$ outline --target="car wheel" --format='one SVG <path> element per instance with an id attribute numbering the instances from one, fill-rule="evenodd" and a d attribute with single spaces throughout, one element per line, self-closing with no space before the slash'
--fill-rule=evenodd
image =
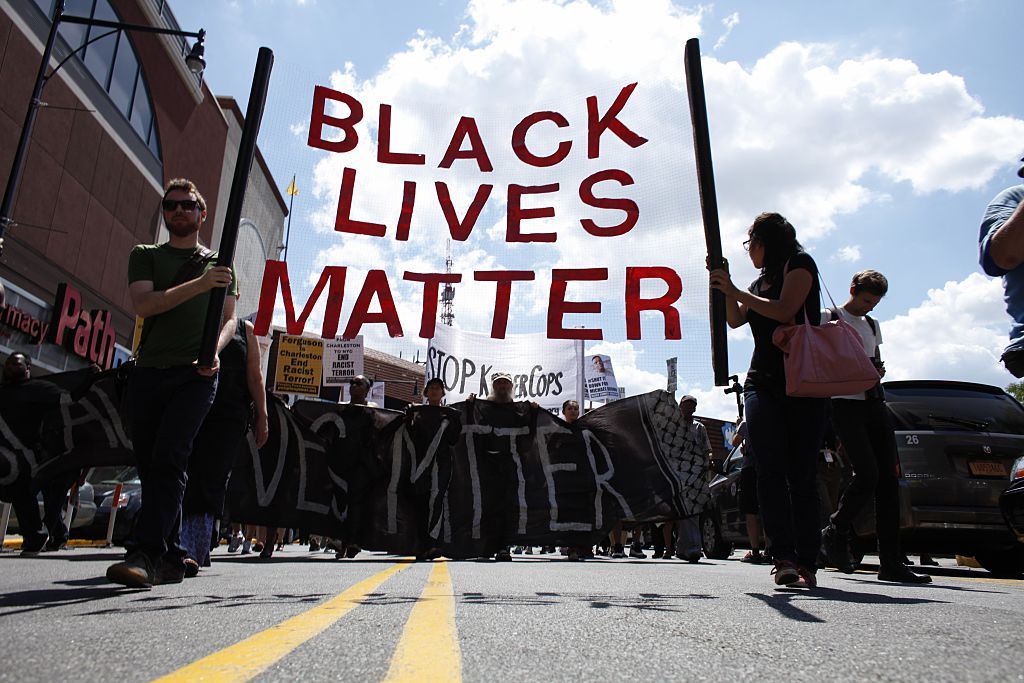
<path id="1" fill-rule="evenodd" d="M 983 551 L 976 552 L 975 558 L 982 567 L 995 576 L 1001 578 L 1019 578 L 1024 572 L 1024 547 L 1017 548 Z"/>
<path id="2" fill-rule="evenodd" d="M 726 559 L 731 555 L 733 548 L 732 544 L 726 541 L 722 536 L 717 518 L 717 512 L 713 510 L 701 516 L 701 538 L 705 556 L 711 559 Z"/>

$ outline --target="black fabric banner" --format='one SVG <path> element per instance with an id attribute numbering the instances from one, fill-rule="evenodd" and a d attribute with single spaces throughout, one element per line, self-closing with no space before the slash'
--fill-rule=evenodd
<path id="1" fill-rule="evenodd" d="M 366 548 L 413 554 L 437 547 L 453 558 L 489 556 L 506 545 L 590 545 L 600 540 L 617 521 L 644 522 L 674 519 L 701 512 L 708 500 L 705 456 L 684 451 L 678 407 L 670 393 L 657 391 L 607 404 L 570 424 L 527 402 L 503 404 L 480 400 L 445 407 L 413 406 L 406 412 L 302 400 L 290 408 L 273 396 L 267 396 L 271 435 L 259 451 L 250 432 L 239 448 L 229 484 L 229 508 L 232 521 L 303 529 Z M 8 421 L 17 411 L 0 417 L 0 499 L 12 488 L 90 466 L 134 464 L 116 373 L 81 372 L 47 376 L 40 395 L 41 427 L 35 444 L 17 438 Z"/>
<path id="2" fill-rule="evenodd" d="M 507 544 L 584 545 L 595 543 L 619 520 L 642 522 L 672 519 L 699 513 L 708 501 L 705 454 L 687 454 L 676 431 L 681 423 L 678 408 L 670 393 L 658 391 L 608 404 L 571 425 L 528 403 L 501 404 L 480 400 L 442 408 L 416 406 L 404 413 L 383 409 L 300 401 L 289 411 L 275 401 L 269 443 L 257 453 L 252 447 L 235 467 L 229 493 L 232 516 L 238 520 L 281 526 L 298 526 L 371 549 L 414 554 L 436 545 L 449 557 L 486 557 Z M 688 473 L 681 482 L 671 471 Z M 682 462 L 670 470 L 669 459 Z"/>
<path id="3" fill-rule="evenodd" d="M 8 393 L 5 399 L 10 408 L 6 413 L 0 412 L 0 499 L 9 499 L 12 491 L 55 476 L 94 466 L 135 464 L 128 430 L 120 412 L 121 394 L 115 370 L 96 373 L 86 369 L 40 377 L 22 385 L 8 385 L 2 390 Z M 11 424 L 22 420 L 39 424 L 39 431 L 19 439 L 16 433 L 23 432 L 22 425 Z"/>

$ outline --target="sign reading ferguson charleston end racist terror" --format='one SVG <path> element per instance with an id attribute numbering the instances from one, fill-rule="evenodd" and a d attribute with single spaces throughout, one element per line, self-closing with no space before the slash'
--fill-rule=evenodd
<path id="1" fill-rule="evenodd" d="M 649 142 L 629 125 L 629 104 L 638 83 L 622 86 L 613 97 L 586 96 L 586 117 L 572 122 L 559 111 L 537 111 L 524 115 L 512 129 L 508 146 L 523 173 L 558 169 L 573 155 L 586 165 L 582 181 L 567 173 L 559 182 L 531 185 L 510 182 L 500 189 L 493 183 L 495 142 L 486 143 L 476 117 L 461 115 L 436 158 L 419 151 L 398 151 L 392 143 L 400 111 L 383 102 L 376 110 L 376 140 L 361 139 L 359 127 L 368 119 L 363 102 L 349 93 L 321 86 L 314 87 L 306 146 L 335 156 L 366 151 L 368 145 L 376 145 L 375 164 L 412 170 L 436 165 L 439 173 L 470 170 L 480 176 L 467 206 L 456 207 L 457 187 L 439 178 L 427 192 L 417 181 L 405 180 L 395 197 L 396 216 L 355 216 L 356 197 L 370 188 L 360 185 L 360 170 L 346 165 L 341 172 L 333 230 L 340 233 L 388 240 L 389 231 L 398 245 L 411 242 L 418 205 L 436 201 L 452 241 L 465 242 L 475 234 L 483 240 L 485 227 L 476 228 L 488 201 L 505 208 L 504 232 L 497 226 L 486 231 L 490 239 L 503 239 L 506 245 L 555 244 L 560 238 L 545 219 L 557 218 L 555 205 L 569 195 L 584 208 L 573 228 L 559 226 L 564 239 L 583 237 L 593 242 L 593 253 L 610 248 L 610 239 L 630 234 L 641 221 L 640 206 L 626 190 L 636 182 L 632 174 L 621 168 L 601 167 L 602 149 L 614 144 L 617 149 L 637 150 Z M 418 336 L 428 339 L 435 335 L 439 291 L 444 285 L 468 282 L 495 283 L 490 337 L 502 339 L 506 336 L 513 287 L 526 288 L 530 282 L 551 280 L 547 290 L 546 336 L 551 339 L 601 340 L 605 337 L 597 317 L 602 311 L 602 302 L 571 300 L 566 296 L 570 287 L 594 288 L 611 280 L 624 280 L 621 306 L 627 340 L 641 339 L 641 312 L 652 311 L 662 320 L 665 340 L 681 339 L 680 314 L 676 305 L 682 294 L 682 280 L 676 270 L 664 265 L 625 266 L 625 273 L 610 273 L 607 267 L 552 268 L 549 272 L 473 269 L 472 273 L 368 270 L 361 282 L 353 282 L 354 267 L 365 268 L 365 263 L 325 265 L 309 279 L 316 283 L 304 305 L 292 297 L 291 279 L 306 281 L 306 274 L 290 273 L 285 261 L 266 261 L 255 328 L 258 335 L 268 334 L 280 293 L 287 334 L 301 335 L 317 302 L 325 298 L 321 336 L 326 339 L 357 337 L 365 324 L 383 323 L 392 337 L 405 335 L 393 292 L 399 283 L 422 284 L 422 304 Z M 553 149 L 528 137 L 553 133 L 562 136 Z M 356 293 L 347 322 L 342 325 L 342 307 L 350 288 Z M 565 318 L 571 315 L 589 316 L 590 326 L 570 326 Z M 656 296 L 643 296 L 640 290 L 661 292 Z"/>

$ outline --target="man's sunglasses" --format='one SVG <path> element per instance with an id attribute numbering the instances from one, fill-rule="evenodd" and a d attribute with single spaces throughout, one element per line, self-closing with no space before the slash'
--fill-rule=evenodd
<path id="1" fill-rule="evenodd" d="M 178 206 L 185 211 L 194 211 L 199 205 L 199 201 L 192 199 L 175 200 L 171 199 L 163 199 L 161 204 L 164 211 L 169 212 L 175 211 Z"/>

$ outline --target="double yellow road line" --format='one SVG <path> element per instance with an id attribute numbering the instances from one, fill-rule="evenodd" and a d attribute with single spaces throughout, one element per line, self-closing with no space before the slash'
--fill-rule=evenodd
<path id="1" fill-rule="evenodd" d="M 405 563 L 392 566 L 354 585 L 335 597 L 320 605 L 218 652 L 212 654 L 159 679 L 163 682 L 206 681 L 248 681 L 282 659 L 299 646 L 323 632 L 355 608 L 388 579 L 412 565 Z M 461 681 L 461 656 L 455 622 L 453 589 L 447 563 L 441 560 L 434 563 L 425 588 L 413 608 L 391 662 L 385 681 Z"/>

